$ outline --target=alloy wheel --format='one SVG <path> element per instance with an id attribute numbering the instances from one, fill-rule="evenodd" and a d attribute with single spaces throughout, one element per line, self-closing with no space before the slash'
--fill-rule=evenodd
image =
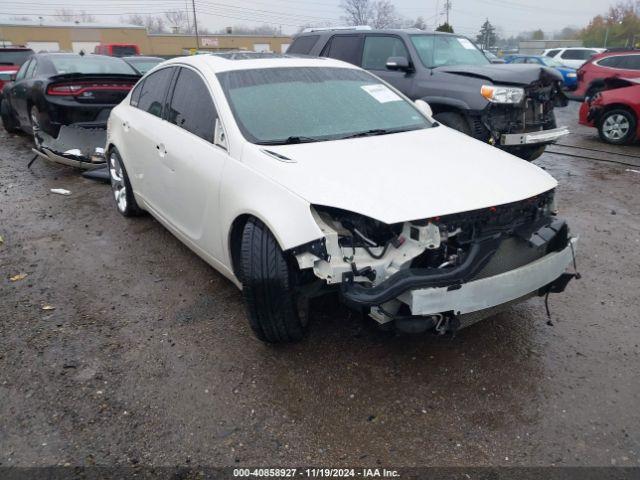
<path id="1" fill-rule="evenodd" d="M 127 189 L 120 160 L 116 153 L 111 153 L 109 157 L 109 169 L 112 189 L 118 208 L 120 212 L 125 212 L 127 208 Z"/>
<path id="2" fill-rule="evenodd" d="M 628 118 L 621 114 L 617 113 L 606 118 L 603 124 L 602 129 L 603 134 L 607 139 L 616 141 L 622 139 L 629 133 L 630 125 Z"/>

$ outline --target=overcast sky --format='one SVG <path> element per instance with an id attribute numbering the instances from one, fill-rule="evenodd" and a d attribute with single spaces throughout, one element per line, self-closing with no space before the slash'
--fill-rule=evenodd
<path id="1" fill-rule="evenodd" d="M 453 0 L 449 19 L 457 32 L 474 36 L 486 17 L 499 28 L 502 35 L 511 36 L 523 31 L 541 28 L 547 32 L 559 30 L 566 26 L 582 27 L 595 15 L 605 13 L 612 1 L 606 0 Z M 247 25 L 254 26 L 266 23 L 282 27 L 283 33 L 293 33 L 301 24 L 330 22 L 341 24 L 342 11 L 339 7 L 340 0 L 195 0 L 199 24 L 214 31 L 232 25 Z M 163 11 L 190 8 L 192 0 L 36 0 L 32 1 L 16 0 L 0 0 L 0 16 L 4 19 L 18 14 L 36 18 L 41 14 L 45 22 L 55 20 L 51 15 L 61 8 L 84 10 L 94 15 L 97 21 L 108 23 L 118 22 L 122 16 L 133 13 L 161 15 Z M 401 16 L 408 18 L 423 17 L 430 26 L 442 21 L 445 0 L 392 0 Z"/>

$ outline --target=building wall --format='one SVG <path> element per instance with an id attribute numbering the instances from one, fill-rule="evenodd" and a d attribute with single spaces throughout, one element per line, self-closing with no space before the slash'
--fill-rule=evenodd
<path id="1" fill-rule="evenodd" d="M 58 42 L 60 50 L 73 51 L 73 42 L 125 43 L 137 43 L 143 51 L 149 49 L 148 37 L 144 28 L 102 28 L 68 27 L 30 26 L 12 26 L 0 25 L 0 38 L 16 45 L 25 45 L 30 42 Z"/>
<path id="2" fill-rule="evenodd" d="M 519 44 L 519 54 L 536 55 L 541 54 L 545 49 L 575 47 L 582 47 L 584 43 L 580 40 L 532 40 L 528 41 L 521 41 Z"/>
<path id="3" fill-rule="evenodd" d="M 86 25 L 79 26 L 48 26 L 0 25 L 0 40 L 4 40 L 15 45 L 26 45 L 31 42 L 37 45 L 50 45 L 57 42 L 61 51 L 77 51 L 81 48 L 90 48 L 91 42 L 100 43 L 133 43 L 139 46 L 142 54 L 150 55 L 169 56 L 183 55 L 196 48 L 196 40 L 194 35 L 155 34 L 148 35 L 145 29 L 134 27 L 110 28 Z M 251 50 L 263 50 L 267 49 L 274 52 L 281 53 L 291 41 L 290 37 L 284 36 L 217 35 L 206 35 L 200 37 L 200 49 L 213 51 L 234 49 Z"/>

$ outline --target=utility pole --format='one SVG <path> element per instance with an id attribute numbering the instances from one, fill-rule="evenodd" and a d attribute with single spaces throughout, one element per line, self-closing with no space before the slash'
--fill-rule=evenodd
<path id="1" fill-rule="evenodd" d="M 195 33 L 196 39 L 196 49 L 199 50 L 200 46 L 199 39 L 197 23 L 196 11 L 195 4 L 195 0 L 192 0 L 193 20 Z"/>
<path id="2" fill-rule="evenodd" d="M 449 17 L 450 11 L 452 7 L 451 0 L 445 0 L 445 4 L 444 7 L 446 15 L 446 23 L 449 24 Z"/>

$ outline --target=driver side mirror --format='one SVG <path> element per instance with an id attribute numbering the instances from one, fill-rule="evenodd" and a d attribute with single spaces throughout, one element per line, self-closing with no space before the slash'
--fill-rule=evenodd
<path id="1" fill-rule="evenodd" d="M 399 57 L 389 57 L 386 62 L 386 69 L 394 71 L 411 71 L 411 66 L 409 60 L 405 57 L 397 56 Z"/>
<path id="2" fill-rule="evenodd" d="M 423 114 L 431 120 L 433 116 L 433 112 L 430 106 L 426 101 L 419 99 L 414 101 L 414 103 L 418 110 Z"/>

